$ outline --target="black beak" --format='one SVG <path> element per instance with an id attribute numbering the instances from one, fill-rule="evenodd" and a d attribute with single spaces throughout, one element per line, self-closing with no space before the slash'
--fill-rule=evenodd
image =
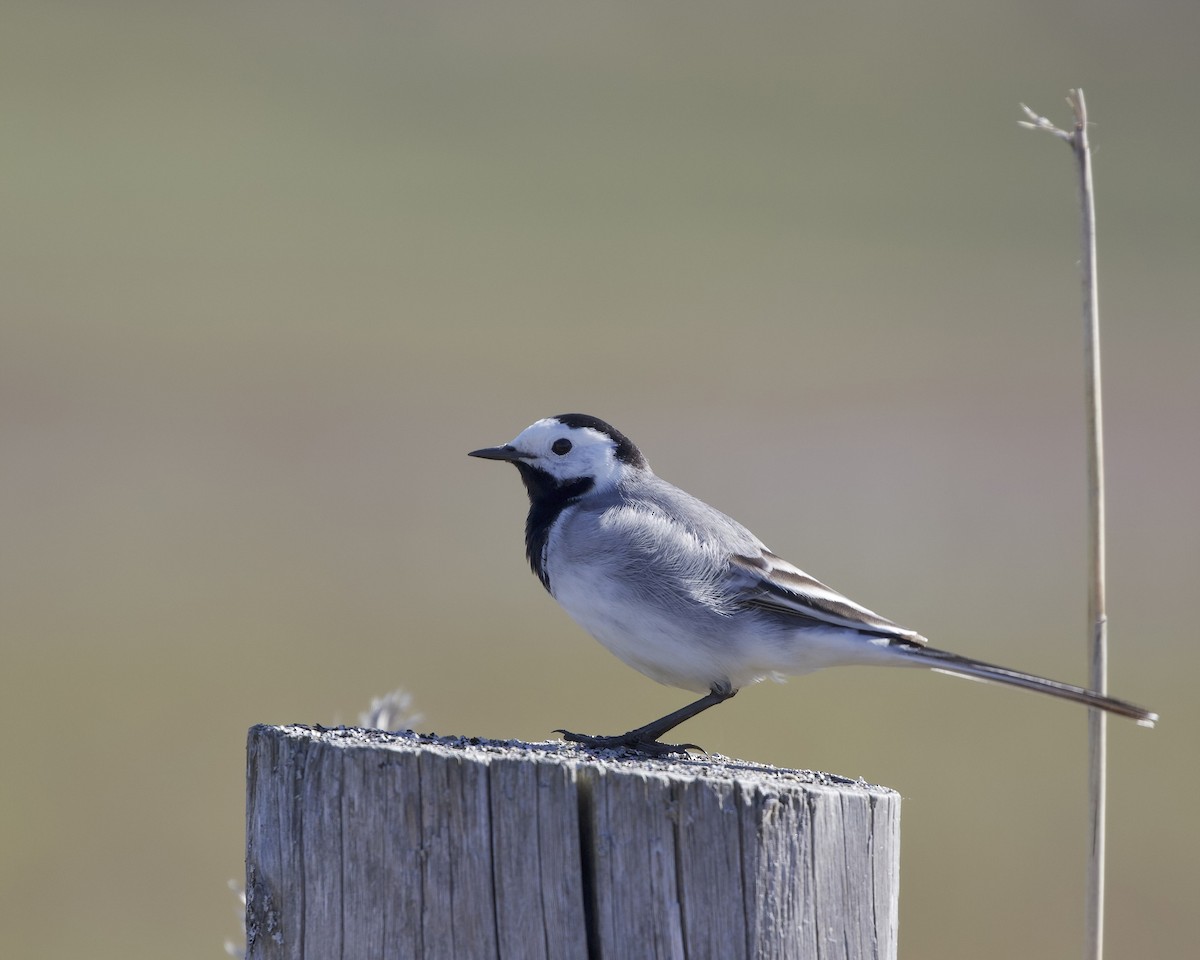
<path id="1" fill-rule="evenodd" d="M 523 459 L 530 459 L 530 455 L 523 453 L 509 443 L 502 446 L 478 449 L 470 452 L 468 456 L 494 460 L 513 462 Z"/>

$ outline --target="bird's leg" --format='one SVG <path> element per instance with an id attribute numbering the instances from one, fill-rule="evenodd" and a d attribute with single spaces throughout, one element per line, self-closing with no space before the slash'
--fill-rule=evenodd
<path id="1" fill-rule="evenodd" d="M 654 755 L 665 755 L 675 753 L 686 753 L 688 749 L 703 749 L 693 744 L 667 744 L 659 742 L 659 738 L 677 726 L 713 706 L 731 698 L 738 692 L 727 681 L 713 685 L 707 695 L 661 718 L 621 735 L 611 736 L 593 736 L 573 733 L 562 729 L 554 731 L 562 734 L 565 740 L 594 748 L 607 749 L 625 748 Z"/>

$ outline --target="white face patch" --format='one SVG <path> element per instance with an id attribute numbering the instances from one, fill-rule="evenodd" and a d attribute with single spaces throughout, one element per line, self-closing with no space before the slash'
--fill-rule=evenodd
<path id="1" fill-rule="evenodd" d="M 524 430 L 511 442 L 511 446 L 527 456 L 526 462 L 563 482 L 583 477 L 593 477 L 597 488 L 603 489 L 617 482 L 627 467 L 615 458 L 616 444 L 612 438 L 599 430 L 589 427 L 568 427 L 552 417 L 536 422 Z"/>

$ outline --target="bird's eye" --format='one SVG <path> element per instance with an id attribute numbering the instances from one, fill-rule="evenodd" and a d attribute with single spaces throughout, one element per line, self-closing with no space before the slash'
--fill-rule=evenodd
<path id="1" fill-rule="evenodd" d="M 565 438 L 558 438 L 552 445 L 550 450 L 557 455 L 562 456 L 566 454 L 572 449 L 572 445 L 571 441 Z"/>

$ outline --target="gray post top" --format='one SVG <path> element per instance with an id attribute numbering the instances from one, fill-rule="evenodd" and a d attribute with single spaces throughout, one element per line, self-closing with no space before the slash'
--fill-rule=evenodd
<path id="1" fill-rule="evenodd" d="M 289 724 L 276 726 L 260 725 L 252 730 L 270 731 L 288 738 L 346 750 L 420 751 L 485 765 L 497 760 L 521 760 L 561 764 L 571 768 L 587 767 L 613 775 L 650 776 L 677 782 L 710 781 L 736 781 L 745 786 L 758 786 L 764 789 L 796 789 L 863 794 L 876 797 L 897 796 L 891 788 L 827 772 L 786 768 L 709 753 L 655 757 L 618 750 L 595 750 L 558 740 L 531 742 L 403 731 L 391 732 L 353 727 L 332 727 Z"/>

